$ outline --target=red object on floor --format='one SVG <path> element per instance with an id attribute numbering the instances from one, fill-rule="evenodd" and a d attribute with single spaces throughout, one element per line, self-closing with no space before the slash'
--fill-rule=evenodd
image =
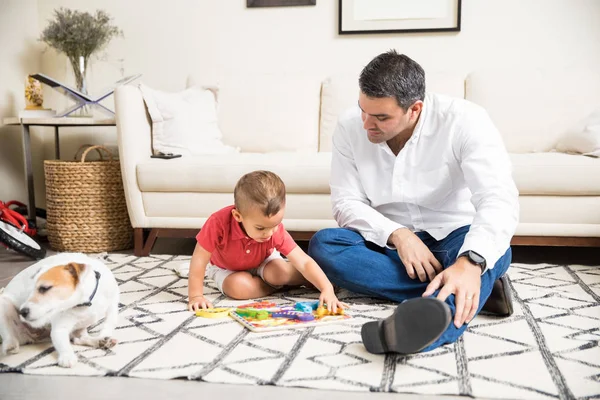
<path id="1" fill-rule="evenodd" d="M 30 236 L 35 236 L 37 230 L 33 227 L 31 227 L 27 219 L 22 215 L 9 207 L 15 205 L 13 206 L 25 207 L 25 204 L 21 203 L 17 201 L 10 201 L 6 203 L 0 201 L 0 220 L 12 225 L 17 228 L 21 230 Z"/>

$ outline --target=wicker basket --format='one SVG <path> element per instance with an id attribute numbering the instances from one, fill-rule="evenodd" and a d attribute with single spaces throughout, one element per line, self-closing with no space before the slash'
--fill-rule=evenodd
<path id="1" fill-rule="evenodd" d="M 74 161 L 48 160 L 44 162 L 46 185 L 47 224 L 48 237 L 51 247 L 58 251 L 89 252 L 105 252 L 132 248 L 133 232 L 127 210 L 119 162 L 114 160 L 111 152 L 103 146 L 84 146 L 77 153 Z M 85 161 L 87 154 L 92 150 L 96 150 L 100 156 L 100 161 Z M 109 160 L 104 160 L 101 150 L 108 154 Z M 78 156 L 85 147 L 79 161 Z"/>

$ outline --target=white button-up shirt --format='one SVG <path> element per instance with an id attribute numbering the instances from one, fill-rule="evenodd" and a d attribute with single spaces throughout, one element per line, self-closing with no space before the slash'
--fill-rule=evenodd
<path id="1" fill-rule="evenodd" d="M 415 232 L 424 231 L 440 241 L 453 231 L 465 225 L 472 225 L 458 254 L 468 250 L 475 251 L 486 259 L 487 268 L 492 268 L 508 248 L 517 225 L 519 212 L 518 193 L 512 177 L 510 160 L 499 133 L 484 109 L 466 100 L 434 94 L 427 94 L 419 120 L 411 137 L 396 157 L 386 143 L 374 144 L 369 141 L 361 117 L 361 111 L 358 106 L 346 112 L 339 120 L 333 138 L 332 166 L 330 179 L 333 214 L 339 226 L 358 231 L 365 239 L 382 247 L 386 246 L 390 233 L 404 226 Z"/>

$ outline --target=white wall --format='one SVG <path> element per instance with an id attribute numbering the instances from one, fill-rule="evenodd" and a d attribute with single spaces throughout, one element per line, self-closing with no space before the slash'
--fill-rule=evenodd
<path id="1" fill-rule="evenodd" d="M 210 77 L 238 73 L 242 70 L 249 72 L 272 72 L 276 71 L 318 73 L 324 76 L 341 71 L 358 72 L 374 55 L 394 47 L 418 61 L 429 71 L 449 71 L 465 75 L 472 70 L 485 66 L 511 65 L 542 66 L 550 64 L 557 66 L 588 64 L 595 66 L 600 63 L 600 0 L 463 0 L 462 29 L 461 33 L 342 35 L 337 34 L 337 0 L 318 0 L 316 6 L 268 8 L 246 8 L 246 0 L 125 0 L 45 0 L 39 2 L 40 27 L 57 6 L 84 8 L 91 11 L 101 7 L 109 12 L 125 33 L 125 40 L 116 40 L 109 49 L 110 59 L 125 58 L 126 73 L 143 72 L 145 82 L 167 89 L 184 86 L 184 77 L 191 71 Z M 106 74 L 115 73 L 106 62 L 95 66 L 104 70 Z M 100 85 L 99 76 L 93 84 Z"/>
<path id="2" fill-rule="evenodd" d="M 38 71 L 40 67 L 40 55 L 41 46 L 36 41 L 39 30 L 37 17 L 38 13 L 37 0 L 0 0 L 0 201 L 17 200 L 26 202 L 26 184 L 24 178 L 23 158 L 20 129 L 15 126 L 2 126 L 2 118 L 14 115 L 25 106 L 24 93 L 24 85 L 27 75 Z M 39 130 L 33 130 L 32 137 L 35 177 L 38 181 L 43 179 L 44 137 Z M 36 193 L 39 198 L 44 198 L 43 185 L 36 185 Z"/>
<path id="3" fill-rule="evenodd" d="M 458 33 L 337 35 L 337 0 L 317 0 L 317 6 L 246 9 L 246 0 L 70 0 L 38 0 L 37 5 L 39 31 L 44 28 L 54 9 L 62 6 L 90 11 L 103 8 L 114 17 L 116 23 L 124 32 L 126 38 L 113 40 L 105 53 L 105 61 L 93 60 L 89 83 L 92 92 L 119 78 L 119 59 L 124 59 L 125 74 L 143 73 L 143 81 L 150 85 L 167 90 L 184 88 L 187 75 L 193 73 L 208 80 L 219 80 L 231 74 L 248 73 L 304 73 L 325 76 L 340 72 L 357 72 L 375 55 L 391 48 L 407 54 L 422 64 L 427 71 L 446 71 L 465 76 L 472 70 L 487 66 L 562 67 L 573 65 L 600 66 L 600 0 L 463 0 L 462 31 Z M 114 129 L 73 129 L 65 132 L 62 149 L 65 156 L 74 152 L 80 143 L 91 142 L 105 143 L 115 141 Z M 17 39 L 26 42 L 35 21 L 30 26 L 14 21 L 1 28 L 0 44 L 8 43 L 10 51 L 2 50 L 3 59 L 12 64 L 19 60 L 19 50 L 27 46 L 5 38 L 7 30 L 24 31 Z M 41 71 L 61 79 L 70 79 L 65 58 L 47 50 L 41 58 Z M 20 70 L 11 65 L 10 86 L 0 92 L 0 100 L 21 91 Z M 11 8 L 11 12 L 24 17 L 37 6 L 32 1 L 0 0 Z M 11 174 L 20 173 L 21 166 L 11 154 Z M 20 152 L 20 144 L 14 140 L 9 144 L 12 152 Z M 53 141 L 47 141 L 46 146 L 51 147 Z M 4 60 L 0 68 L 7 69 Z"/>

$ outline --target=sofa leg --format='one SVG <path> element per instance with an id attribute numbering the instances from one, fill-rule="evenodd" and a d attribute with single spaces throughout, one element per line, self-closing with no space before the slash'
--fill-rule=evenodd
<path id="1" fill-rule="evenodd" d="M 149 255 L 154 245 L 158 235 L 158 228 L 152 228 L 146 240 L 144 240 L 144 228 L 134 228 L 134 255 L 138 257 L 145 257 Z"/>
<path id="2" fill-rule="evenodd" d="M 152 249 L 156 241 L 158 235 L 159 229 L 156 228 L 152 228 L 144 245 L 142 252 L 142 256 L 147 257 L 145 256 L 149 256 Z"/>
<path id="3" fill-rule="evenodd" d="M 134 255 L 138 257 L 141 257 L 143 253 L 144 236 L 144 232 L 143 228 L 134 228 Z"/>

